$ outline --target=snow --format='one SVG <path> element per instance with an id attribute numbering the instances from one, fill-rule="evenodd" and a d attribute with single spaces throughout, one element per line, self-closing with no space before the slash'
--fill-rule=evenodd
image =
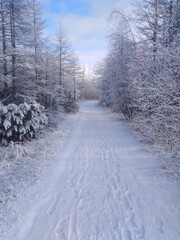
<path id="1" fill-rule="evenodd" d="M 157 159 L 156 155 L 146 151 L 146 146 L 133 135 L 130 126 L 115 115 L 99 108 L 97 102 L 91 101 L 81 103 L 79 113 L 70 116 L 65 120 L 66 124 L 64 129 L 65 133 L 62 137 L 62 126 L 47 139 L 53 140 L 54 150 L 54 154 L 49 160 L 48 166 L 39 180 L 31 186 L 23 198 L 16 202 L 13 207 L 14 217 L 10 229 L 3 238 L 5 240 L 38 240 L 40 239 L 47 240 L 138 240 L 142 239 L 147 240 L 176 240 L 180 239 L 180 207 L 179 203 L 180 195 L 178 179 L 173 174 L 168 177 L 165 173 L 166 166 L 162 165 L 163 160 Z"/>
<path id="2" fill-rule="evenodd" d="M 11 141 L 16 141 L 14 142 L 20 141 L 26 138 L 32 137 L 34 136 L 47 125 L 47 118 L 44 111 L 44 107 L 39 104 L 35 102 L 28 104 L 27 103 L 23 103 L 18 106 L 14 104 L 10 104 L 6 106 L 0 106 L 0 141 L 3 145 L 7 145 Z"/>

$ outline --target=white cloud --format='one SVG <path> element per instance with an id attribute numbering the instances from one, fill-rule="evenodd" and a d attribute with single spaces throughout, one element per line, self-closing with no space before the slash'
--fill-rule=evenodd
<path id="1" fill-rule="evenodd" d="M 106 48 L 106 46 L 105 39 L 101 38 L 102 39 L 99 39 L 94 36 L 95 37 L 88 38 L 84 38 L 80 40 L 75 44 L 78 44 L 79 45 L 79 49 L 83 50 L 86 49 L 86 50 L 89 49 L 89 51 L 93 49 L 94 49 L 94 45 L 96 49 L 102 50 Z"/>
<path id="2" fill-rule="evenodd" d="M 75 50 L 79 55 L 83 63 L 87 63 L 92 64 L 99 60 L 103 57 L 107 47 L 105 38 L 106 34 L 107 26 L 107 19 L 111 11 L 115 9 L 124 10 L 129 9 L 130 4 L 130 0 L 76 0 L 79 2 L 87 3 L 90 8 L 91 15 L 84 16 L 69 12 L 65 14 L 54 14 L 50 13 L 46 16 L 51 20 L 51 24 L 56 27 L 50 29 L 51 34 L 55 33 L 58 28 L 59 23 L 61 23 L 66 32 L 68 37 L 72 40 Z M 63 6 L 60 6 L 66 8 L 62 0 Z"/>
<path id="3" fill-rule="evenodd" d="M 105 51 L 103 50 L 93 50 L 91 51 L 77 51 L 77 53 L 80 57 L 81 62 L 86 66 L 93 66 L 96 62 L 101 60 L 101 59 L 105 57 Z"/>
<path id="4" fill-rule="evenodd" d="M 106 16 L 112 11 L 116 9 L 123 11 L 128 11 L 130 7 L 130 2 L 131 4 L 132 0 L 98 0 L 83 0 L 86 2 L 90 5 L 95 15 L 102 16 Z"/>
<path id="5" fill-rule="evenodd" d="M 105 23 L 104 19 L 103 19 L 96 17 L 92 17 L 80 16 L 73 14 L 67 14 L 69 15 L 64 15 L 58 16 L 60 15 L 55 15 L 52 17 L 53 21 L 56 26 L 61 22 L 63 26 L 63 27 L 68 34 L 69 35 L 74 39 L 78 39 L 82 37 L 83 36 L 88 36 L 94 34 L 102 34 L 104 33 Z"/>
<path id="6" fill-rule="evenodd" d="M 54 15 L 52 19 L 53 19 L 54 25 L 57 26 L 61 22 L 64 29 L 70 39 L 73 43 L 75 50 L 78 54 L 80 57 L 82 63 L 84 63 L 92 65 L 99 59 L 100 60 L 104 54 L 106 50 L 106 41 L 104 36 L 105 32 L 106 20 L 102 18 L 95 17 L 91 17 L 79 16 L 72 14 L 68 14 L 70 15 L 62 16 Z"/>

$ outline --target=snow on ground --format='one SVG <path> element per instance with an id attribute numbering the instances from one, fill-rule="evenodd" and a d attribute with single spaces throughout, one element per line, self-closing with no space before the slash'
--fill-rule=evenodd
<path id="1" fill-rule="evenodd" d="M 65 133 L 62 137 L 62 126 L 54 133 L 48 135 L 47 147 L 54 146 L 54 154 L 48 164 L 48 166 L 41 177 L 12 207 L 13 217 L 9 222 L 10 229 L 3 235 L 3 240 L 118 240 L 180 240 L 180 206 L 179 202 L 180 196 L 179 182 L 176 176 L 163 174 L 167 166 L 162 165 L 163 161 L 146 151 L 144 145 L 137 140 L 132 134 L 130 127 L 124 122 L 119 120 L 113 115 L 99 108 L 96 102 L 83 102 L 80 107 L 80 112 L 75 115 L 71 115 L 65 122 Z"/>
<path id="2" fill-rule="evenodd" d="M 0 148 L 0 239 L 2 239 L 3 233 L 5 229 L 9 228 L 13 221 L 18 217 L 16 209 L 14 209 L 14 204 L 22 198 L 23 199 L 26 192 L 29 190 L 30 186 L 34 185 L 41 176 L 44 170 L 47 166 L 50 167 L 50 161 L 55 151 L 56 144 L 58 145 L 63 144 L 63 138 L 70 132 L 70 128 L 66 126 L 66 121 L 62 121 L 65 117 L 62 112 L 61 115 L 57 115 L 51 122 L 53 122 L 53 129 L 49 128 L 46 136 L 43 134 L 36 139 L 30 142 L 28 142 L 22 145 L 16 144 L 12 144 L 7 147 Z M 56 127 L 57 118 L 61 125 L 58 132 L 52 134 L 52 130 L 53 132 Z M 58 140 L 55 145 L 54 138 L 56 134 L 59 140 Z"/>

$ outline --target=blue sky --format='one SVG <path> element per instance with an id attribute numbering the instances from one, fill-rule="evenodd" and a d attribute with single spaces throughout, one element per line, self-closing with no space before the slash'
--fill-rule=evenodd
<path id="1" fill-rule="evenodd" d="M 43 5 L 46 22 L 46 34 L 53 38 L 55 35 L 59 25 L 61 23 L 65 32 L 73 44 L 75 51 L 79 56 L 82 64 L 89 65 L 93 65 L 98 61 L 102 59 L 106 52 L 107 48 L 106 33 L 107 35 L 107 20 L 109 15 L 112 10 L 117 9 L 124 11 L 129 12 L 131 8 L 130 2 L 133 0 L 41 0 Z"/>

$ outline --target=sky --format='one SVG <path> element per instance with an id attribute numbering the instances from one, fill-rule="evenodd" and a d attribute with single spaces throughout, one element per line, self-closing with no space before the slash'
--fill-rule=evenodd
<path id="1" fill-rule="evenodd" d="M 131 8 L 131 4 L 132 0 L 42 0 L 42 3 L 44 11 L 44 15 L 46 22 L 46 35 L 47 35 L 53 38 L 55 36 L 60 23 L 62 26 L 64 31 L 68 37 L 72 42 L 73 47 L 75 51 L 79 57 L 82 64 L 92 66 L 99 61 L 104 57 L 107 50 L 107 42 L 106 38 L 107 34 L 108 17 L 111 11 L 117 9 L 121 11 L 129 12 Z"/>

